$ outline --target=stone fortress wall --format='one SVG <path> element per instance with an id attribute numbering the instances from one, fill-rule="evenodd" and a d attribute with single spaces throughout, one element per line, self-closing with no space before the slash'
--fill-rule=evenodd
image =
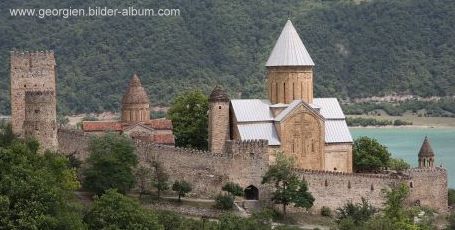
<path id="1" fill-rule="evenodd" d="M 139 161 L 143 163 L 154 160 L 161 162 L 170 176 L 171 180 L 182 179 L 189 181 L 193 186 L 192 196 L 206 198 L 213 197 L 219 193 L 224 183 L 231 181 L 238 183 L 243 187 L 252 185 L 259 189 L 259 200 L 268 200 L 271 189 L 261 184 L 262 177 L 268 168 L 268 153 L 267 142 L 262 140 L 256 141 L 235 141 L 227 142 L 227 153 L 219 154 L 204 151 L 153 144 L 149 142 L 135 141 Z M 316 199 L 312 211 L 317 212 L 325 205 L 333 210 L 344 205 L 347 201 L 360 202 L 362 197 L 368 199 L 370 203 L 377 207 L 382 207 L 384 200 L 382 190 L 387 189 L 396 184 L 405 183 L 410 187 L 410 195 L 407 202 L 411 205 L 418 203 L 443 212 L 447 210 L 447 171 L 442 168 L 410 169 L 402 175 L 374 175 L 311 170 L 297 170 L 298 175 L 307 181 L 311 192 Z M 90 136 L 74 130 L 59 130 L 59 151 L 66 154 L 73 154 L 84 160 L 88 154 L 87 148 Z"/>

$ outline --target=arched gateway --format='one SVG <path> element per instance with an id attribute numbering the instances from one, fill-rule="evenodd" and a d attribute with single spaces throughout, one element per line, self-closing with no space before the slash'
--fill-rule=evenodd
<path id="1" fill-rule="evenodd" d="M 244 196 L 246 200 L 258 200 L 259 196 L 259 193 L 258 188 L 252 185 L 246 187 L 244 191 Z"/>

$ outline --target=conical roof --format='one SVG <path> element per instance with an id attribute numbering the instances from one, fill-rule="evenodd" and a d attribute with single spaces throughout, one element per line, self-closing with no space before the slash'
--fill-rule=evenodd
<path id="1" fill-rule="evenodd" d="M 217 85 L 212 91 L 209 97 L 209 101 L 212 102 L 217 102 L 215 101 L 222 102 L 229 102 L 229 97 L 225 91 L 219 86 Z"/>
<path id="2" fill-rule="evenodd" d="M 131 79 L 129 83 L 129 86 L 127 91 L 124 95 L 122 100 L 122 104 L 150 104 L 149 99 L 145 90 L 142 86 L 139 77 L 135 74 L 134 74 Z"/>
<path id="3" fill-rule="evenodd" d="M 429 141 L 427 137 L 425 137 L 425 138 L 422 145 L 418 155 L 420 157 L 434 157 L 435 154 L 434 153 L 431 146 Z"/>
<path id="4" fill-rule="evenodd" d="M 276 66 L 314 66 L 314 63 L 303 43 L 293 25 L 289 19 L 283 29 L 278 39 L 266 64 L 267 67 Z"/>

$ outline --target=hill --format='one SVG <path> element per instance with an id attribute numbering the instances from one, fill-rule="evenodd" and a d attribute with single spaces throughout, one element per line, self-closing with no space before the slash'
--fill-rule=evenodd
<path id="1" fill-rule="evenodd" d="M 200 88 L 207 92 L 216 84 L 221 84 L 230 91 L 231 96 L 246 98 L 265 96 L 265 62 L 289 14 L 316 64 L 315 81 L 316 96 L 362 97 L 395 93 L 412 94 L 423 96 L 434 95 L 442 96 L 455 94 L 455 79 L 452 75 L 455 70 L 455 31 L 455 0 L 373 0 L 369 1 L 291 0 L 284 2 L 269 0 L 209 0 L 135 1 L 131 4 L 121 0 L 101 0 L 88 2 L 81 0 L 73 0 L 71 5 L 57 0 L 14 0 L 0 2 L 0 75 L 5 79 L 0 82 L 0 113 L 9 114 L 9 51 L 13 49 L 26 50 L 42 50 L 51 49 L 56 52 L 58 80 L 59 111 L 65 113 L 93 112 L 119 109 L 121 96 L 126 88 L 128 79 L 135 72 L 139 73 L 155 105 L 165 105 L 177 94 L 190 88 Z M 85 8 L 96 6 L 116 8 L 126 8 L 133 5 L 137 8 L 179 8 L 182 16 L 174 17 L 71 17 L 66 19 L 59 17 L 11 17 L 7 9 L 16 8 Z"/>

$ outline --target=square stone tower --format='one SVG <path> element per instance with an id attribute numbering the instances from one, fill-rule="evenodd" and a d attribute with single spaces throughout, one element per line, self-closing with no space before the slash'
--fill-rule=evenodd
<path id="1" fill-rule="evenodd" d="M 56 92 L 56 73 L 55 69 L 56 63 L 53 51 L 27 52 L 11 51 L 10 56 L 10 68 L 11 90 L 11 115 L 12 129 L 14 133 L 20 136 L 24 136 L 23 126 L 25 118 L 25 91 L 51 91 Z M 53 95 L 55 98 L 55 93 Z"/>

